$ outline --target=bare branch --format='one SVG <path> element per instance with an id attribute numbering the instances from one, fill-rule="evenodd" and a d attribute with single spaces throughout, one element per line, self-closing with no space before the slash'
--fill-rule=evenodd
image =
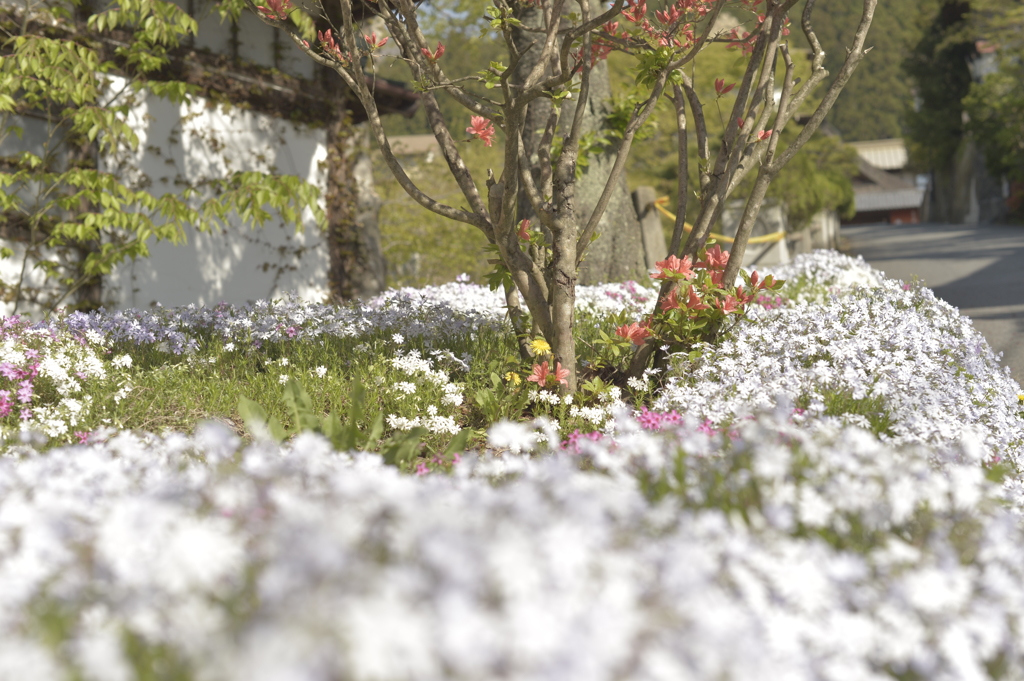
<path id="1" fill-rule="evenodd" d="M 865 55 L 864 44 L 872 22 L 877 0 L 863 0 L 864 7 L 861 20 L 855 35 L 853 46 L 848 50 L 847 56 L 842 67 L 817 108 L 796 139 L 773 163 L 773 167 L 781 169 L 810 138 L 817 130 L 835 102 L 859 63 Z M 812 35 L 814 34 L 809 29 L 809 12 L 805 12 L 805 28 Z"/>

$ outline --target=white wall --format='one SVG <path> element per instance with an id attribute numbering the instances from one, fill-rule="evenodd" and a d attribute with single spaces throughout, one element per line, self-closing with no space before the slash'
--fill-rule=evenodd
<path id="1" fill-rule="evenodd" d="M 165 306 L 193 303 L 211 305 L 221 301 L 243 303 L 295 291 L 308 299 L 323 299 L 327 294 L 328 251 L 319 231 L 307 209 L 301 234 L 294 227 L 271 219 L 262 229 L 243 227 L 236 218 L 224 230 L 201 232 L 191 228 L 186 231 L 187 245 L 151 242 L 151 257 L 126 264 L 104 279 L 104 298 L 117 307 L 148 307 L 159 302 Z M 150 95 L 138 104 L 132 123 L 140 138 L 140 150 L 121 159 L 107 159 L 106 169 L 150 184 L 153 195 L 180 191 L 180 182 L 198 183 L 207 178 L 222 178 L 237 170 L 260 170 L 295 175 L 324 189 L 325 174 L 318 165 L 327 158 L 322 129 L 306 128 L 241 109 L 208 108 L 204 100 L 180 106 Z"/>

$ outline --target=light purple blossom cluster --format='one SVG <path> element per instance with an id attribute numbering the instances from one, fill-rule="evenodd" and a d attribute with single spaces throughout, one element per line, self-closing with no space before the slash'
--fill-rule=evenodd
<path id="1" fill-rule="evenodd" d="M 925 287 L 905 287 L 902 282 L 886 279 L 860 261 L 831 252 L 817 252 L 776 270 L 781 277 L 798 279 L 804 271 L 818 277 L 802 289 L 811 296 L 774 310 L 751 309 L 747 318 L 716 347 L 707 347 L 697 360 L 678 358 L 669 382 L 654 401 L 656 410 L 677 410 L 720 425 L 761 409 L 772 409 L 782 401 L 807 406 L 806 420 L 834 420 L 867 428 L 870 420 L 857 410 L 870 407 L 880 419 L 890 422 L 879 436 L 892 442 L 951 446 L 967 433 L 975 433 L 997 458 L 1007 457 L 1024 466 L 1024 425 L 1017 396 L 1022 391 L 971 322 Z M 822 281 L 831 292 L 813 293 Z"/>
<path id="2" fill-rule="evenodd" d="M 207 426 L 193 437 L 120 435 L 108 442 L 39 453 L 27 447 L 0 461 L 0 642 L 0 678 L 75 679 L 143 678 L 171 659 L 184 678 L 250 681 L 329 678 L 602 680 L 609 679 L 954 679 L 1023 678 L 1024 661 L 1024 530 L 998 485 L 986 481 L 981 465 L 987 453 L 969 442 L 947 449 L 889 445 L 856 428 L 802 428 L 783 410 L 744 421 L 730 437 L 704 434 L 692 417 L 651 432 L 623 412 L 613 437 L 579 440 L 583 457 L 538 449 L 538 439 L 525 424 L 505 424 L 500 438 L 525 454 L 464 454 L 451 474 L 401 475 L 374 455 L 334 452 L 319 436 L 303 435 L 284 447 L 263 442 L 244 449 L 222 426 Z"/>
<path id="3" fill-rule="evenodd" d="M 96 388 L 102 380 L 107 378 L 107 371 L 99 355 L 103 351 L 98 333 L 60 333 L 54 329 L 32 324 L 28 319 L 12 316 L 0 319 L 0 437 L 7 438 L 22 431 L 35 430 L 50 436 L 64 435 L 84 417 L 92 397 L 86 386 Z"/>

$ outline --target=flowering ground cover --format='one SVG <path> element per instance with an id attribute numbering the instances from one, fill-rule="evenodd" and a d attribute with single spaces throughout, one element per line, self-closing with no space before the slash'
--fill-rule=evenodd
<path id="1" fill-rule="evenodd" d="M 36 325 L 8 318 L 0 331 L 0 424 L 6 437 L 0 475 L 0 679 L 728 679 L 1024 679 L 1024 409 L 1019 388 L 972 325 L 924 287 L 887 280 L 862 262 L 820 251 L 773 272 L 788 284 L 732 323 L 719 343 L 675 356 L 666 370 L 618 386 L 601 379 L 609 330 L 643 320 L 657 290 L 633 283 L 580 291 L 581 342 L 591 372 L 575 396 L 543 389 L 558 373 L 522 365 L 504 322 L 500 296 L 464 282 L 426 289 L 393 291 L 370 303 L 340 309 L 286 300 L 249 306 L 72 315 Z M 238 410 L 243 397 L 298 434 L 278 443 Z M 368 453 L 335 447 L 355 436 Z M 333 431 L 323 415 L 342 414 Z"/>

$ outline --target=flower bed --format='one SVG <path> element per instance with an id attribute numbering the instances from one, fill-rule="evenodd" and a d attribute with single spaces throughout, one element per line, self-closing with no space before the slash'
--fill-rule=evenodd
<path id="1" fill-rule="evenodd" d="M 1024 429 L 1018 387 L 1001 369 L 982 337 L 927 289 L 883 280 L 865 264 L 831 253 L 815 253 L 773 273 L 792 282 L 782 305 L 772 301 L 737 324 L 718 347 L 676 359 L 653 406 L 634 411 L 610 390 L 593 406 L 601 428 L 580 428 L 580 403 L 535 404 L 564 422 L 498 420 L 475 448 L 408 476 L 378 455 L 336 452 L 325 438 L 306 432 L 284 443 L 246 443 L 218 424 L 205 425 L 192 436 L 105 431 L 88 444 L 44 449 L 32 436 L 0 456 L 0 679 L 1024 679 L 1024 485 L 1019 468 Z M 341 337 L 386 385 L 367 387 L 389 414 L 451 432 L 482 397 L 468 387 L 477 373 L 523 399 L 537 385 L 499 378 L 500 368 L 478 370 L 484 351 L 464 344 L 502 333 L 499 298 L 468 284 L 391 293 L 363 307 L 336 310 L 292 300 L 247 307 L 73 316 L 33 330 L 8 322 L 7 381 L 23 381 L 35 362 L 54 387 L 54 403 L 88 386 L 130 391 L 160 343 L 189 373 L 201 373 L 212 358 L 220 371 L 244 349 L 273 386 L 306 365 L 323 382 L 349 365 L 313 370 L 323 356 L 308 349 Z M 648 312 L 655 292 L 627 285 L 583 291 L 587 320 Z M 80 362 L 96 370 L 70 384 Z"/>

